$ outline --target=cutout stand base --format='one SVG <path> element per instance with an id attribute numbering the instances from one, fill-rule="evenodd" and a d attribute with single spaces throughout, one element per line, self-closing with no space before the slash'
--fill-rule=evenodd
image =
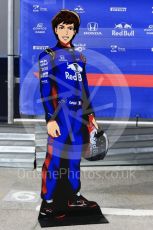
<path id="1" fill-rule="evenodd" d="M 40 214 L 39 213 L 38 220 L 39 222 L 41 227 L 48 227 L 61 226 L 80 225 L 98 224 L 109 223 L 108 221 L 102 213 L 100 208 L 97 204 L 97 207 L 93 208 L 71 208 L 65 210 L 65 217 L 58 219 L 56 217 L 53 213 L 48 216 L 43 216 Z"/>

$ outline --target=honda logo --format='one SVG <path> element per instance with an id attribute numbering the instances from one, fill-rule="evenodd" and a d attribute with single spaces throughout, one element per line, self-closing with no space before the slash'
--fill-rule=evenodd
<path id="1" fill-rule="evenodd" d="M 89 22 L 87 25 L 88 31 L 97 31 L 98 29 L 98 23 L 94 22 Z"/>

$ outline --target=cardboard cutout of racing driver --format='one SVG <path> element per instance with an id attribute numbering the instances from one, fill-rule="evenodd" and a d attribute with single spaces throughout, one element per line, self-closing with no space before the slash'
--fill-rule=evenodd
<path id="1" fill-rule="evenodd" d="M 53 31 L 57 39 L 57 43 L 53 48 L 49 48 L 43 51 L 39 56 L 40 91 L 45 113 L 48 135 L 47 149 L 46 156 L 42 169 L 42 179 L 41 194 L 42 202 L 40 212 L 43 215 L 49 215 L 57 211 L 57 218 L 64 218 L 65 215 L 64 208 L 91 208 L 97 206 L 96 202 L 87 200 L 86 198 L 81 195 L 80 168 L 80 164 L 82 153 L 84 150 L 84 144 L 89 141 L 89 137 L 87 125 L 90 117 L 90 121 L 97 130 L 98 126 L 95 119 L 95 115 L 90 98 L 85 67 L 86 63 L 86 60 L 82 53 L 76 50 L 72 42 L 72 41 L 79 30 L 80 22 L 80 17 L 76 12 L 65 9 L 57 13 L 52 20 L 52 25 Z"/>

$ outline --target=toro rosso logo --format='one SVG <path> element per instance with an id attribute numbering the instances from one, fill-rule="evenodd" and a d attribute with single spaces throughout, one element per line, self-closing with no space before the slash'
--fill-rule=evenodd
<path id="1" fill-rule="evenodd" d="M 81 81 L 82 81 L 82 78 L 81 73 L 83 70 L 83 68 L 82 67 L 77 64 L 79 63 L 75 63 L 69 64 L 67 62 L 67 69 L 72 69 L 70 70 L 74 71 L 75 74 L 73 75 L 66 71 L 65 74 L 66 79 L 67 79 L 78 81 L 76 80 Z"/>

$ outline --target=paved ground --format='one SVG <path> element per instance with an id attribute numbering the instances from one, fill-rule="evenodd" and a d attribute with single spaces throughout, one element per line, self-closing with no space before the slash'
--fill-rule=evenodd
<path id="1" fill-rule="evenodd" d="M 82 194 L 88 198 L 97 201 L 109 222 L 108 224 L 98 225 L 90 225 L 87 229 L 95 229 L 118 230 L 138 230 L 152 230 L 153 228 L 153 167 L 137 170 L 136 167 L 131 169 L 123 167 L 102 167 L 98 168 L 82 168 Z M 40 196 L 40 191 L 41 181 L 40 172 L 21 169 L 0 168 L 0 209 L 1 213 L 0 218 L 0 230 L 24 230 L 41 229 L 37 219 L 38 216 L 39 206 L 41 202 Z M 72 226 L 70 227 L 57 227 L 57 229 L 78 229 L 78 226 Z M 86 229 L 87 226 L 79 226 L 80 230 Z"/>

